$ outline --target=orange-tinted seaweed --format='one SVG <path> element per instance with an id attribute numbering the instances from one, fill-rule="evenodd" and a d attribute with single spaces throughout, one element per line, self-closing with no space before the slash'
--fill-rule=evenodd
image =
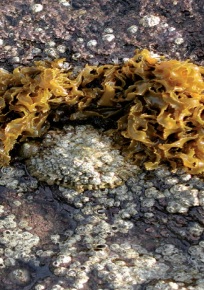
<path id="1" fill-rule="evenodd" d="M 181 164 L 192 174 L 204 173 L 204 82 L 203 78 L 204 68 L 191 63 L 187 61 L 167 60 L 161 57 L 153 57 L 148 50 L 137 51 L 134 56 L 122 65 L 116 65 L 86 66 L 78 75 L 74 77 L 71 70 L 67 71 L 63 70 L 63 59 L 51 62 L 37 61 L 34 66 L 16 68 L 11 74 L 1 69 L 0 74 L 0 138 L 1 142 L 0 153 L 0 166 L 7 165 L 10 160 L 9 154 L 16 142 L 22 142 L 29 137 L 38 137 L 45 133 L 49 126 L 47 119 L 51 112 L 62 104 L 73 108 L 73 112 L 69 119 L 85 118 L 92 115 L 107 118 L 119 112 L 117 121 L 118 129 L 110 131 L 119 136 L 120 145 L 127 157 L 134 159 L 136 163 L 143 163 L 147 169 L 154 169 L 161 163 L 167 161 L 174 167 Z"/>

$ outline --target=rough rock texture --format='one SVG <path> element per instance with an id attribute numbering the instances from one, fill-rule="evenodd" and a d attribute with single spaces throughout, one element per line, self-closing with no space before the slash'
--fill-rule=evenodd
<path id="1" fill-rule="evenodd" d="M 2 48 L 0 54 L 1 63 L 5 66 L 5 61 L 8 66 L 29 63 L 34 59 L 45 58 L 67 57 L 72 62 L 76 60 L 77 65 L 85 61 L 94 62 L 115 62 L 119 59 L 130 57 L 136 47 L 149 48 L 160 54 L 163 53 L 172 57 L 178 57 L 182 59 L 190 58 L 195 61 L 202 62 L 204 55 L 203 51 L 204 39 L 204 24 L 202 20 L 204 11 L 203 3 L 199 0 L 192 1 L 188 0 L 181 1 L 163 0 L 157 0 L 153 1 L 147 0 L 142 1 L 136 0 L 101 0 L 97 1 L 91 0 L 66 0 L 49 0 L 38 1 L 37 4 L 43 5 L 36 9 L 36 1 L 30 0 L 19 1 L 11 0 L 8 5 L 1 2 L 0 7 L 0 20 L 1 24 L 0 41 Z"/>
<path id="2" fill-rule="evenodd" d="M 172 174 L 167 168 L 163 167 L 151 172 L 142 172 L 131 178 L 122 186 L 112 189 L 86 191 L 82 194 L 72 189 L 54 186 L 39 186 L 37 180 L 29 176 L 22 164 L 15 164 L 15 167 L 4 168 L 0 173 L 0 196 L 1 200 L 0 215 L 0 235 L 1 253 L 0 262 L 1 284 L 0 289 L 16 290 L 27 289 L 39 290 L 44 289 L 62 290 L 67 289 L 123 289 L 127 290 L 142 289 L 163 289 L 202 290 L 203 284 L 204 257 L 203 253 L 204 249 L 203 239 L 204 235 L 204 211 L 203 194 L 204 182 L 181 171 Z M 177 205 L 181 200 L 186 209 L 181 211 Z M 178 203 L 171 203 L 176 195 Z"/>
<path id="3" fill-rule="evenodd" d="M 1 169 L 0 177 L 0 290 L 67 290 L 86 289 L 163 290 L 203 290 L 204 254 L 203 242 L 204 238 L 204 184 L 201 178 L 180 172 L 170 172 L 167 167 L 148 172 L 144 171 L 116 189 L 86 191 L 82 194 L 66 188 L 42 184 L 30 176 L 24 164 L 15 163 L 10 167 Z M 201 64 L 203 60 L 204 30 L 203 16 L 204 10 L 203 1 L 125 0 L 101 0 L 43 1 L 21 0 L 11 0 L 8 5 L 4 0 L 0 4 L 0 54 L 1 66 L 7 69 L 20 64 L 28 64 L 36 59 L 66 57 L 72 65 L 77 66 L 76 71 L 84 62 L 96 63 L 116 62 L 131 56 L 136 46 L 150 49 L 159 54 L 163 53 L 170 57 L 184 59 L 188 58 Z"/>

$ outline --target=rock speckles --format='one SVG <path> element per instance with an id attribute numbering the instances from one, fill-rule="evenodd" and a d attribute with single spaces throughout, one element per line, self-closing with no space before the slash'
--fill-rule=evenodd
<path id="1" fill-rule="evenodd" d="M 70 61 L 70 55 L 81 54 L 77 61 L 80 65 L 85 62 L 98 61 L 102 63 L 111 63 L 111 59 L 118 57 L 120 61 L 124 58 L 132 56 L 135 47 L 147 48 L 172 57 L 178 57 L 182 59 L 190 58 L 195 61 L 199 62 L 203 61 L 203 13 L 202 0 L 195 4 L 191 1 L 187 0 L 181 1 L 149 1 L 151 0 L 137 1 L 133 0 L 127 1 L 106 1 L 102 0 L 96 1 L 92 0 L 86 1 L 81 0 L 69 1 L 64 0 L 56 1 L 43 0 L 43 4 L 28 0 L 13 1 L 13 0 L 5 5 L 1 3 L 1 28 L 0 43 L 1 47 L 0 56 L 0 60 L 3 66 L 10 69 L 16 66 L 14 57 L 20 57 L 20 64 L 30 64 L 34 59 L 55 58 L 57 54 L 60 57 L 67 57 Z M 48 43 L 54 41 L 58 45 L 66 46 L 66 50 L 62 49 L 58 50 L 54 48 L 55 52 L 50 52 L 47 46 Z M 82 38 L 87 45 L 82 45 L 78 42 L 77 38 Z M 41 53 L 37 55 L 32 52 L 36 49 L 40 49 Z M 103 34 L 111 34 L 111 36 L 107 36 L 103 39 Z M 113 33 L 115 37 L 113 40 Z"/>
<path id="2" fill-rule="evenodd" d="M 169 183 L 171 173 L 167 168 L 162 167 L 153 173 L 154 178 L 150 178 L 150 173 L 140 173 L 136 178 L 131 178 L 123 185 L 117 188 L 90 192 L 88 191 L 83 194 L 61 187 L 58 194 L 69 204 L 73 204 L 78 210 L 73 217 L 79 223 L 74 232 L 67 232 L 68 238 L 64 241 L 58 240 L 60 247 L 60 253 L 52 262 L 52 270 L 54 274 L 74 282 L 71 289 L 79 289 L 87 285 L 92 286 L 91 280 L 101 281 L 100 289 L 135 289 L 136 286 L 150 283 L 147 289 L 178 289 L 188 290 L 195 289 L 190 286 L 196 278 L 195 290 L 202 286 L 202 276 L 200 272 L 204 265 L 203 258 L 203 242 L 184 248 L 173 242 L 156 240 L 160 235 L 169 236 L 162 228 L 166 223 L 173 235 L 177 229 L 177 235 L 182 224 L 183 229 L 180 233 L 183 241 L 191 237 L 199 241 L 203 232 L 203 226 L 198 222 L 182 222 L 182 216 L 177 216 L 178 228 L 168 216 L 159 217 L 156 209 L 161 201 L 160 210 L 165 211 L 171 201 L 168 194 L 163 193 L 160 187 L 174 188 L 174 194 L 179 195 L 180 191 L 185 189 L 187 179 L 190 184 L 189 194 L 184 198 L 189 210 L 191 202 L 187 202 L 191 194 L 194 196 L 195 187 L 188 174 L 178 172 Z M 146 219 L 146 231 L 151 236 L 145 241 L 141 242 L 144 233 L 138 232 L 141 222 L 141 211 Z M 160 223 L 160 233 L 155 233 L 158 223 Z M 174 211 L 180 213 L 176 206 Z M 65 264 L 59 261 L 68 261 Z M 148 250 L 149 246 L 153 251 Z M 161 204 L 165 204 L 162 209 Z M 168 182 L 164 183 L 166 178 Z"/>
<path id="3" fill-rule="evenodd" d="M 111 139 L 101 132 L 98 131 L 91 126 L 68 126 L 61 132 L 50 131 L 45 136 L 41 147 L 39 153 L 27 160 L 27 166 L 30 173 L 41 181 L 45 181 L 49 184 L 59 184 L 82 191 L 86 189 L 93 189 L 109 187 L 111 188 L 120 185 L 132 175 L 136 174 L 138 170 L 138 167 L 125 161 L 124 157 L 120 154 L 119 150 L 113 149 L 111 143 Z"/>
<path id="4" fill-rule="evenodd" d="M 71 6 L 71 2 L 72 0 L 69 1 L 65 0 L 59 0 L 59 3 L 63 5 L 64 6 L 68 7 Z"/>
<path id="5" fill-rule="evenodd" d="M 34 6 L 33 4 L 31 8 L 34 13 L 37 13 L 42 11 L 43 9 L 43 5 L 39 4 L 34 4 Z"/>
<path id="6" fill-rule="evenodd" d="M 49 289 L 76 290 L 85 288 L 96 289 L 118 290 L 120 289 L 133 290 L 144 284 L 147 290 L 162 289 L 202 290 L 204 260 L 203 251 L 204 247 L 203 240 L 204 221 L 202 217 L 204 210 L 201 197 L 203 192 L 204 184 L 203 180 L 180 171 L 173 174 L 165 167 L 161 167 L 154 171 L 140 171 L 119 187 L 93 190 L 86 190 L 82 193 L 62 186 L 39 188 L 36 180 L 27 174 L 23 168 L 6 167 L 0 171 L 0 184 L 2 189 L 5 185 L 9 186 L 6 199 L 13 193 L 18 203 L 11 203 L 3 202 L 0 207 L 0 256 L 0 269 L 2 273 L 4 289 L 13 290 L 21 290 L 23 285 L 32 285 L 33 290 Z M 180 211 L 176 203 L 172 205 L 172 200 L 176 197 L 185 204 L 185 211 Z M 63 138 L 59 135 L 59 139 L 63 145 Z M 167 211 L 170 204 L 173 211 Z M 49 138 L 49 146 L 54 141 Z M 42 220 L 44 210 L 46 219 Z M 37 272 L 42 273 L 39 280 Z"/>
<path id="7" fill-rule="evenodd" d="M 127 31 L 133 34 L 137 34 L 136 33 L 138 30 L 138 26 L 134 25 L 133 25 L 129 27 L 128 27 Z"/>
<path id="8" fill-rule="evenodd" d="M 115 38 L 114 34 L 106 34 L 102 36 L 102 39 L 105 41 L 110 42 L 114 40 Z"/>
<path id="9" fill-rule="evenodd" d="M 12 222 L 12 224 L 8 224 L 6 220 L 4 220 L 4 224 L 6 225 L 7 230 L 3 232 L 3 237 L 0 238 L 0 243 L 5 246 L 6 245 L 8 249 L 4 252 L 7 258 L 18 259 L 23 259 L 21 258 L 27 256 L 27 259 L 29 259 L 29 255 L 31 252 L 32 247 L 37 245 L 39 241 L 39 237 L 30 233 L 30 232 L 26 231 L 13 229 L 14 227 Z M 9 220 L 10 216 L 9 217 L 8 215 L 7 220 Z M 16 229 L 16 224 L 15 227 Z"/>
<path id="10" fill-rule="evenodd" d="M 144 25 L 146 27 L 152 27 L 158 25 L 160 22 L 160 17 L 153 15 L 146 15 L 140 20 L 140 24 Z"/>
<path id="11" fill-rule="evenodd" d="M 97 41 L 94 39 L 93 39 L 89 41 L 88 40 L 87 47 L 91 48 L 97 46 Z"/>
<path id="12" fill-rule="evenodd" d="M 22 269 L 18 268 L 20 269 L 16 269 L 9 273 L 9 277 L 14 283 L 18 285 L 22 285 L 22 286 L 29 283 L 30 281 L 30 274 L 28 270 L 26 269 Z"/>
<path id="13" fill-rule="evenodd" d="M 40 187 L 36 180 L 30 177 L 23 168 L 18 164 L 13 167 L 8 167 L 0 172 L 0 218 L 1 222 L 0 237 L 3 238 L 7 230 L 17 233 L 28 233 L 39 237 L 39 242 L 31 248 L 29 256 L 23 251 L 21 260 L 6 256 L 12 249 L 12 241 L 0 245 L 0 287 L 4 290 L 22 290 L 22 288 L 36 290 L 76 290 L 81 289 L 102 290 L 203 290 L 204 281 L 203 277 L 204 267 L 203 257 L 204 199 L 204 183 L 202 179 L 178 172 L 173 174 L 165 167 L 152 172 L 143 172 L 116 189 L 97 191 L 87 191 L 82 194 L 62 187 L 56 193 L 56 188 L 46 186 Z M 203 1 L 154 1 L 146 0 L 140 1 L 130 0 L 126 1 L 82 0 L 67 1 L 63 0 L 54 1 L 43 0 L 43 10 L 35 13 L 32 7 L 42 1 L 12 0 L 1 4 L 0 62 L 4 68 L 11 69 L 17 65 L 29 64 L 36 59 L 52 58 L 56 55 L 68 58 L 68 62 L 80 66 L 86 62 L 103 63 L 111 63 L 113 58 L 119 62 L 132 56 L 135 47 L 149 48 L 160 54 L 165 54 L 172 58 L 189 59 L 203 65 L 203 42 L 204 38 Z M 147 15 L 160 17 L 160 23 L 152 27 L 139 22 Z M 108 43 L 101 38 L 106 34 L 115 34 L 115 39 Z M 165 269 L 160 277 L 153 271 L 163 265 Z M 91 40 L 97 40 L 97 46 L 88 47 L 87 43 Z M 28 286 L 18 285 L 22 281 L 29 282 Z M 6 238 L 15 240 L 15 235 Z M 174 198 L 178 200 L 179 206 L 174 202 Z M 179 186 L 181 191 L 175 192 Z M 106 262 L 107 252 L 110 253 Z M 25 279 L 20 281 L 17 276 Z M 29 239 L 23 243 L 29 243 Z M 53 49 L 51 54 L 49 48 Z"/>
<path id="14" fill-rule="evenodd" d="M 13 167 L 9 167 L 4 167 L 0 169 L 0 186 L 5 186 L 9 189 L 15 189 L 19 194 L 24 191 L 25 192 L 32 190 L 37 188 L 38 184 L 37 180 L 33 178 L 29 180 L 23 178 L 24 174 L 25 176 L 25 171 L 22 169 L 16 169 Z M 21 182 L 18 180 L 21 179 Z"/>

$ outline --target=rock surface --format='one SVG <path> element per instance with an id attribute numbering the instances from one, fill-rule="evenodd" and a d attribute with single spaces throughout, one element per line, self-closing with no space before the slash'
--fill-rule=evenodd
<path id="1" fill-rule="evenodd" d="M 85 0 L 45 0 L 37 2 L 32 0 L 17 1 L 11 0 L 8 4 L 0 3 L 0 9 L 1 25 L 0 40 L 1 50 L 0 55 L 1 63 L 5 66 L 10 67 L 21 64 L 29 64 L 31 61 L 47 57 L 49 58 L 66 57 L 69 61 L 78 65 L 87 62 L 93 63 L 116 62 L 124 58 L 132 57 L 135 47 L 148 48 L 160 54 L 164 54 L 171 57 L 184 59 L 188 58 L 199 63 L 203 62 L 204 28 L 203 17 L 204 9 L 202 1 L 196 0 L 197 1 L 183 0 L 184 1 L 158 0 L 153 1 L 147 0 L 142 1 L 136 0 L 101 0 L 97 1 L 91 0 L 83 1 Z"/>
<path id="2" fill-rule="evenodd" d="M 154 171 L 144 171 L 131 178 L 123 185 L 114 189 L 94 190 L 85 190 L 83 194 L 71 189 L 40 182 L 31 176 L 23 163 L 17 162 L 10 167 L 1 169 L 0 178 L 0 290 L 53 290 L 100 289 L 118 290 L 163 289 L 202 290 L 204 283 L 203 273 L 204 269 L 204 179 L 181 172 L 170 172 L 168 168 L 161 167 Z M 204 7 L 202 1 L 126 0 L 98 0 L 71 0 L 16 1 L 12 0 L 6 5 L 3 0 L 0 5 L 0 54 L 1 66 L 7 70 L 19 65 L 27 65 L 36 59 L 66 57 L 68 62 L 78 70 L 85 63 L 116 63 L 133 55 L 135 47 L 147 48 L 159 54 L 164 54 L 168 57 L 184 59 L 189 58 L 199 64 L 203 64 L 204 26 L 203 19 Z"/>

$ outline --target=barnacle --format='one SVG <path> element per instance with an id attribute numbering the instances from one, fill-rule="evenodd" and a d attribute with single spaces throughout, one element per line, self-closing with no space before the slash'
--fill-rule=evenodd
<path id="1" fill-rule="evenodd" d="M 63 59 L 51 62 L 41 61 L 36 62 L 34 66 L 15 68 L 12 74 L 1 69 L 0 74 L 0 164 L 5 165 L 9 163 L 10 158 L 9 154 L 16 142 L 23 142 L 29 137 L 38 137 L 43 135 L 49 128 L 48 116 L 60 106 L 63 105 L 72 108 L 69 119 L 82 119 L 92 116 L 99 116 L 103 118 L 113 118 L 117 123 L 117 129 L 110 130 L 109 134 L 116 136 L 124 155 L 139 164 L 143 162 L 147 169 L 155 169 L 161 162 L 168 161 L 174 169 L 177 165 L 182 165 L 193 174 L 204 172 L 204 78 L 204 67 L 196 65 L 187 61 L 167 60 L 162 57 L 155 57 L 147 50 L 136 50 L 135 55 L 125 63 L 121 65 L 108 65 L 94 66 L 86 65 L 76 77 L 71 70 L 67 71 L 63 69 Z"/>
<path id="2" fill-rule="evenodd" d="M 138 173 L 138 167 L 125 159 L 117 149 L 113 148 L 112 143 L 112 139 L 103 133 L 102 130 L 97 130 L 90 125 L 81 126 L 64 126 L 63 130 L 50 130 L 45 134 L 42 142 L 38 148 L 34 147 L 34 144 L 24 143 L 22 147 L 23 154 L 28 154 L 28 148 L 34 151 L 32 156 L 28 156 L 26 163 L 27 168 L 32 176 L 36 176 L 38 180 L 47 182 L 49 185 L 56 184 L 66 187 L 75 189 L 79 192 L 83 192 L 85 190 L 112 188 L 120 185 L 130 177 Z"/>

